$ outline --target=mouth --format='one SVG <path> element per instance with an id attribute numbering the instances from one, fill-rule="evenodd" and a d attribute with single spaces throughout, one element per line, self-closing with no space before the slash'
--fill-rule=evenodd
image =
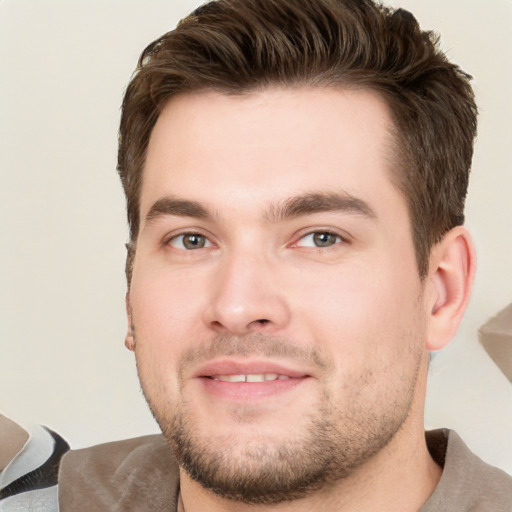
<path id="1" fill-rule="evenodd" d="M 267 382 L 308 377 L 308 373 L 289 364 L 287 365 L 272 361 L 244 359 L 225 358 L 211 361 L 200 367 L 192 376 L 196 377 L 229 382 Z"/>
<path id="2" fill-rule="evenodd" d="M 293 378 L 287 375 L 282 375 L 275 373 L 266 373 L 264 374 L 247 374 L 225 375 L 217 375 L 209 377 L 213 380 L 217 381 L 228 382 L 234 382 L 241 383 L 239 382 L 259 383 L 271 381 L 282 380 L 288 380 Z"/>
<path id="3" fill-rule="evenodd" d="M 300 385 L 311 379 L 311 376 L 303 371 L 271 362 L 259 361 L 242 361 L 220 360 L 209 363 L 198 371 L 195 378 L 201 382 L 204 390 L 210 395 L 232 401 L 245 402 L 252 402 L 262 399 L 283 394 L 291 391 Z"/>

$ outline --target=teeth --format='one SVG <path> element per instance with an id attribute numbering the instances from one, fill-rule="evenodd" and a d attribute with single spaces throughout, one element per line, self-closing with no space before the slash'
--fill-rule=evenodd
<path id="1" fill-rule="evenodd" d="M 246 380 L 246 376 L 244 375 L 227 375 L 223 376 L 218 376 L 214 377 L 214 380 L 219 380 L 229 382 L 245 382 Z"/>
<path id="2" fill-rule="evenodd" d="M 260 382 L 277 380 L 278 376 L 277 374 L 251 374 L 246 376 L 246 382 Z"/>
<path id="3" fill-rule="evenodd" d="M 267 374 L 259 374 L 237 375 L 222 375 L 214 376 L 212 380 L 216 380 L 228 382 L 245 382 L 256 383 L 268 381 L 283 380 L 289 379 L 289 377 L 285 375 L 280 375 L 273 373 Z"/>

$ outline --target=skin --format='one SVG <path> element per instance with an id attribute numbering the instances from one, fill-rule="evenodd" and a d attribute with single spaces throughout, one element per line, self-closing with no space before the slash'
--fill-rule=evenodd
<path id="1" fill-rule="evenodd" d="M 390 116 L 384 103 L 371 92 L 325 89 L 269 89 L 241 96 L 230 96 L 209 92 L 180 95 L 170 100 L 160 116 L 150 140 L 140 201 L 141 220 L 131 285 L 127 300 L 129 323 L 127 346 L 135 351 L 140 380 L 149 405 L 180 461 L 184 462 L 175 433 L 188 430 L 192 443 L 228 482 L 235 476 L 280 473 L 276 455 L 289 448 L 290 463 L 309 468 L 316 455 L 307 451 L 321 436 L 331 436 L 318 453 L 333 453 L 320 482 L 272 501 L 255 501 L 247 505 L 198 484 L 183 467 L 181 473 L 181 507 L 188 512 L 203 510 L 418 510 L 434 489 L 442 472 L 430 458 L 424 441 L 423 412 L 429 349 L 438 349 L 452 338 L 469 297 L 474 267 L 471 239 L 463 227 L 454 229 L 432 252 L 428 278 L 419 279 L 406 201 L 391 181 Z M 254 384 L 213 381 L 218 374 L 274 373 L 292 374 L 293 380 Z"/>

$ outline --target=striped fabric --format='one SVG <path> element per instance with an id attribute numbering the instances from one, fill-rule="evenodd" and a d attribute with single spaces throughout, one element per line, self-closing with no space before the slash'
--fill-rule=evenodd
<path id="1" fill-rule="evenodd" d="M 58 500 L 58 488 L 57 484 L 59 467 L 61 458 L 69 449 L 67 442 L 54 432 L 44 427 L 34 426 L 27 430 L 29 434 L 29 438 L 23 447 L 0 474 L 0 512 L 55 512 L 59 511 Z"/>

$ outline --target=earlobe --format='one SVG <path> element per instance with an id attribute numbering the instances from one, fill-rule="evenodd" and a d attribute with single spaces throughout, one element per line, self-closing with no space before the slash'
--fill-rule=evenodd
<path id="1" fill-rule="evenodd" d="M 132 314 L 129 296 L 129 292 L 127 292 L 125 298 L 126 311 L 127 319 L 127 333 L 125 337 L 125 345 L 128 350 L 133 351 L 135 350 L 135 339 L 132 318 Z"/>
<path id="2" fill-rule="evenodd" d="M 476 259 L 473 242 L 469 233 L 465 227 L 459 226 L 449 231 L 443 238 L 432 250 L 430 260 L 429 280 L 430 296 L 428 326 L 427 349 L 431 351 L 439 350 L 448 344 L 454 337 L 470 299 L 476 267 Z"/>

